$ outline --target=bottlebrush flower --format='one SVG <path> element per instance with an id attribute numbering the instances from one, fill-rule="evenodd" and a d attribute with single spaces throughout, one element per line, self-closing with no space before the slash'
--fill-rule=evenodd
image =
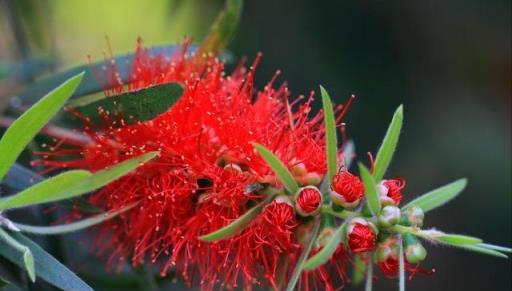
<path id="1" fill-rule="evenodd" d="M 247 186 L 256 183 L 268 184 L 277 188 L 281 187 L 269 165 L 253 150 L 252 141 L 270 148 L 289 169 L 300 167 L 299 175 L 307 181 L 317 183 L 326 173 L 324 127 L 322 113 L 310 116 L 313 94 L 288 102 L 290 94 L 286 86 L 273 87 L 278 74 L 259 92 L 253 85 L 254 71 L 260 60 L 259 55 L 247 71 L 242 63 L 228 76 L 224 71 L 224 63 L 211 56 L 190 56 L 186 45 L 173 55 L 150 55 L 139 41 L 129 84 L 121 84 L 116 75 L 116 66 L 106 65 L 105 77 L 113 89 L 104 90 L 107 96 L 168 82 L 179 82 L 184 85 L 184 94 L 169 110 L 151 120 L 128 125 L 117 117 L 102 111 L 102 124 L 92 124 L 87 118 L 79 116 L 84 122 L 84 132 L 92 142 L 82 145 L 54 147 L 40 163 L 50 168 L 82 168 L 95 171 L 148 151 L 160 150 L 159 157 L 91 195 L 89 203 L 107 210 L 115 210 L 132 203 L 138 203 L 137 207 L 102 225 L 100 238 L 104 251 L 111 255 L 111 262 L 130 260 L 133 266 L 143 264 L 146 260 L 163 265 L 161 273 L 164 277 L 172 267 L 189 284 L 198 284 L 205 289 L 213 289 L 216 285 L 234 287 L 242 284 L 247 290 L 254 284 L 277 288 L 278 275 L 277 268 L 280 258 L 292 260 L 299 256 L 301 248 L 295 235 L 297 222 L 294 210 L 288 203 L 271 202 L 241 234 L 213 243 L 202 242 L 197 237 L 219 229 L 241 216 L 264 198 L 261 193 L 247 191 Z M 300 206 L 308 214 L 313 207 L 321 206 L 321 198 L 306 196 L 298 198 Z M 323 275 L 315 278 L 317 286 L 333 286 Z M 69 156 L 68 161 L 56 161 L 53 156 Z M 336 110 L 338 123 L 343 115 L 340 105 Z M 338 273 L 344 273 L 339 264 L 334 262 Z M 287 269 L 283 271 L 286 280 L 292 270 Z"/>
<path id="2" fill-rule="evenodd" d="M 312 216 L 318 214 L 322 205 L 323 201 L 322 193 L 316 187 L 312 186 L 308 186 L 300 189 L 295 196 L 295 203 L 298 214 L 302 216 Z"/>
<path id="3" fill-rule="evenodd" d="M 358 218 L 354 218 L 350 223 L 347 230 L 347 243 L 351 252 L 356 253 L 361 253 L 369 251 L 375 248 L 377 236 L 375 227 L 365 220 Z"/>
<path id="4" fill-rule="evenodd" d="M 337 204 L 346 208 L 353 208 L 357 206 L 364 195 L 364 186 L 360 179 L 356 176 L 347 171 L 342 171 L 333 177 L 332 183 L 330 191 L 330 196 L 333 203 Z"/>

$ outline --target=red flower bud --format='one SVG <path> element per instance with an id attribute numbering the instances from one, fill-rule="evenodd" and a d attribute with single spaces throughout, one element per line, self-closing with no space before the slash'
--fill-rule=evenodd
<path id="1" fill-rule="evenodd" d="M 402 190 L 405 186 L 406 184 L 404 179 L 402 178 L 395 178 L 397 179 L 393 179 L 385 180 L 383 181 L 380 186 L 381 190 L 381 196 L 388 197 L 393 201 L 395 205 L 399 205 L 401 201 L 403 196 L 402 194 Z"/>
<path id="2" fill-rule="evenodd" d="M 376 232 L 376 228 L 365 220 L 356 218 L 357 219 L 353 219 L 348 228 L 347 236 L 347 240 L 349 248 L 353 253 L 361 253 L 369 251 L 375 248 L 377 236 Z"/>
<path id="3" fill-rule="evenodd" d="M 349 171 L 344 171 L 337 174 L 333 177 L 330 194 L 331 200 L 336 204 L 342 206 L 346 208 L 353 208 L 357 206 L 364 195 L 364 186 L 358 177 L 353 175 Z"/>
<path id="4" fill-rule="evenodd" d="M 310 186 L 300 188 L 295 197 L 296 208 L 299 215 L 304 216 L 310 216 L 318 214 L 320 210 L 323 200 L 322 193 L 316 187 Z"/>

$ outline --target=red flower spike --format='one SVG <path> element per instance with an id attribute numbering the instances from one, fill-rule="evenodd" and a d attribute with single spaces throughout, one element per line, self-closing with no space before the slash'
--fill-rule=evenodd
<path id="1" fill-rule="evenodd" d="M 330 190 L 330 196 L 332 201 L 336 204 L 346 208 L 355 208 L 359 203 L 361 199 L 364 195 L 364 186 L 360 179 L 356 176 L 347 171 L 342 171 L 334 176 L 333 179 Z"/>
<path id="2" fill-rule="evenodd" d="M 315 215 L 319 213 L 323 202 L 323 197 L 321 192 L 316 187 L 312 186 L 302 187 L 296 194 L 295 197 L 295 202 L 297 213 L 302 216 L 306 217 Z"/>
<path id="3" fill-rule="evenodd" d="M 273 201 L 241 234 L 213 243 L 198 241 L 199 236 L 222 228 L 245 213 L 264 198 L 257 192 L 246 193 L 247 186 L 262 181 L 276 187 L 280 186 L 272 170 L 254 150 L 250 142 L 260 143 L 272 150 L 288 168 L 300 165 L 296 173 L 310 183 L 317 183 L 326 174 L 325 149 L 325 128 L 322 114 L 311 115 L 312 93 L 308 98 L 300 97 L 289 103 L 289 91 L 284 85 L 275 87 L 273 78 L 260 92 L 254 88 L 253 79 L 259 56 L 247 71 L 242 63 L 229 76 L 224 73 L 224 63 L 209 55 L 199 61 L 188 53 L 188 43 L 171 55 L 150 55 L 139 40 L 130 81 L 123 85 L 117 77 L 116 65 L 107 62 L 102 71 L 98 70 L 97 75 L 107 82 L 106 96 L 169 82 L 181 82 L 184 86 L 184 94 L 170 109 L 151 120 L 129 125 L 103 111 L 101 124 L 92 124 L 87 118 L 75 113 L 84 123 L 83 133 L 88 137 L 81 142 L 72 144 L 59 144 L 41 155 L 44 159 L 36 161 L 51 170 L 66 168 L 79 168 L 96 171 L 145 152 L 160 150 L 160 156 L 129 174 L 113 182 L 90 196 L 90 203 L 109 211 L 118 209 L 138 201 L 138 207 L 102 224 L 98 241 L 99 252 L 110 255 L 110 264 L 130 260 L 133 266 L 143 264 L 147 259 L 162 266 L 161 275 L 165 276 L 171 268 L 188 283 L 209 290 L 219 287 L 234 288 L 241 285 L 245 290 L 256 284 L 278 288 L 278 264 L 283 258 L 291 262 L 300 255 L 300 245 L 295 234 L 298 223 L 292 204 Z M 327 290 L 333 286 L 325 272 L 314 271 L 314 285 Z M 321 205 L 321 200 L 306 198 L 303 205 L 308 212 L 311 206 Z M 344 274 L 343 265 L 334 263 L 337 274 Z M 338 121 L 344 107 L 337 107 Z M 66 155 L 66 161 L 55 158 Z"/>
<path id="4" fill-rule="evenodd" d="M 377 237 L 376 230 L 372 225 L 363 219 L 356 218 L 352 220 L 348 228 L 347 233 L 347 243 L 351 252 L 354 253 L 361 253 L 370 251 L 376 247 L 376 241 Z"/>

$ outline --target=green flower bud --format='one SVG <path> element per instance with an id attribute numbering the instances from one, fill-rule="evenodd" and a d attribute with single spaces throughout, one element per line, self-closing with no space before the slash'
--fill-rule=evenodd
<path id="1" fill-rule="evenodd" d="M 324 248 L 334 235 L 335 231 L 335 229 L 331 227 L 324 227 L 319 234 L 317 238 L 316 245 L 317 249 L 318 249 Z"/>
<path id="2" fill-rule="evenodd" d="M 411 245 L 407 246 L 406 251 L 405 249 L 405 254 L 407 262 L 414 264 L 420 263 L 422 261 L 426 258 L 427 252 L 423 246 L 418 241 L 418 243 Z"/>
<path id="3" fill-rule="evenodd" d="M 382 209 L 380 214 L 378 218 L 378 224 L 383 227 L 389 227 L 394 225 L 398 223 L 400 219 L 401 215 L 401 212 L 399 208 L 393 205 L 388 205 L 383 208 Z"/>

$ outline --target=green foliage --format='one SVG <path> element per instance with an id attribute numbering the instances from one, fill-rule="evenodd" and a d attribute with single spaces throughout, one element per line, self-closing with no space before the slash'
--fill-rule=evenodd
<path id="1" fill-rule="evenodd" d="M 205 235 L 199 237 L 200 240 L 208 242 L 216 241 L 228 238 L 233 236 L 239 233 L 245 229 L 262 210 L 265 205 L 272 201 L 273 196 L 269 196 L 262 202 L 252 208 L 243 215 L 233 221 L 229 224 L 215 231 Z"/>
<path id="2" fill-rule="evenodd" d="M 326 179 L 329 186 L 332 178 L 337 172 L 338 167 L 337 156 L 337 140 L 335 120 L 333 108 L 331 100 L 327 92 L 324 87 L 320 86 L 323 107 L 324 113 L 324 117 L 326 136 L 326 152 L 328 171 Z"/>
<path id="3" fill-rule="evenodd" d="M 100 108 L 105 112 L 109 112 L 110 115 L 123 117 L 123 120 L 128 124 L 149 120 L 166 111 L 176 102 L 183 93 L 183 86 L 178 83 L 167 83 L 147 88 L 137 91 L 124 93 L 120 95 L 109 97 L 100 96 L 100 100 L 94 95 L 90 96 L 86 96 L 75 100 L 68 105 L 72 107 L 76 107 L 79 112 L 95 121 L 100 121 L 100 116 L 98 110 Z"/>
<path id="4" fill-rule="evenodd" d="M 313 270 L 328 261 L 342 242 L 346 231 L 346 227 L 347 223 L 346 222 L 339 226 L 336 230 L 333 235 L 324 247 L 318 252 L 313 256 L 306 261 L 303 266 L 303 269 L 307 271 Z"/>
<path id="5" fill-rule="evenodd" d="M 286 291 L 291 291 L 295 290 L 295 287 L 301 274 L 304 269 L 305 262 L 308 257 L 311 250 L 317 239 L 320 229 L 321 224 L 319 220 L 314 222 L 313 230 L 311 231 L 309 240 L 304 247 L 302 252 L 295 266 L 294 271 L 286 288 Z"/>
<path id="6" fill-rule="evenodd" d="M 373 216 L 377 217 L 380 213 L 381 207 L 380 196 L 374 179 L 367 168 L 362 164 L 359 163 L 359 167 L 361 178 L 363 182 L 365 189 L 365 193 L 368 207 L 371 212 Z"/>
<path id="7" fill-rule="evenodd" d="M 255 143 L 252 144 L 258 152 L 263 158 L 274 172 L 281 182 L 290 193 L 293 194 L 297 192 L 299 188 L 299 186 L 297 182 L 292 175 L 286 166 L 268 149 L 262 145 Z"/>
<path id="8" fill-rule="evenodd" d="M 379 182 L 383 178 L 388 168 L 393 156 L 397 146 L 402 126 L 403 120 L 403 107 L 401 104 L 396 110 L 394 114 L 385 136 L 381 145 L 377 153 L 373 175 L 374 181 Z"/>
<path id="9" fill-rule="evenodd" d="M 404 210 L 410 207 L 414 206 L 418 206 L 425 212 L 432 210 L 445 204 L 454 198 L 463 191 L 467 184 L 467 179 L 460 179 L 456 181 L 442 187 L 436 189 L 424 194 L 410 202 L 406 204 L 403 208 Z"/>
<path id="10" fill-rule="evenodd" d="M 0 140 L 0 174 L 0 180 L 2 179 L 26 146 L 41 129 L 60 109 L 71 95 L 80 83 L 83 73 L 81 73 L 69 79 L 61 85 L 49 93 L 25 112 L 9 127 Z"/>

